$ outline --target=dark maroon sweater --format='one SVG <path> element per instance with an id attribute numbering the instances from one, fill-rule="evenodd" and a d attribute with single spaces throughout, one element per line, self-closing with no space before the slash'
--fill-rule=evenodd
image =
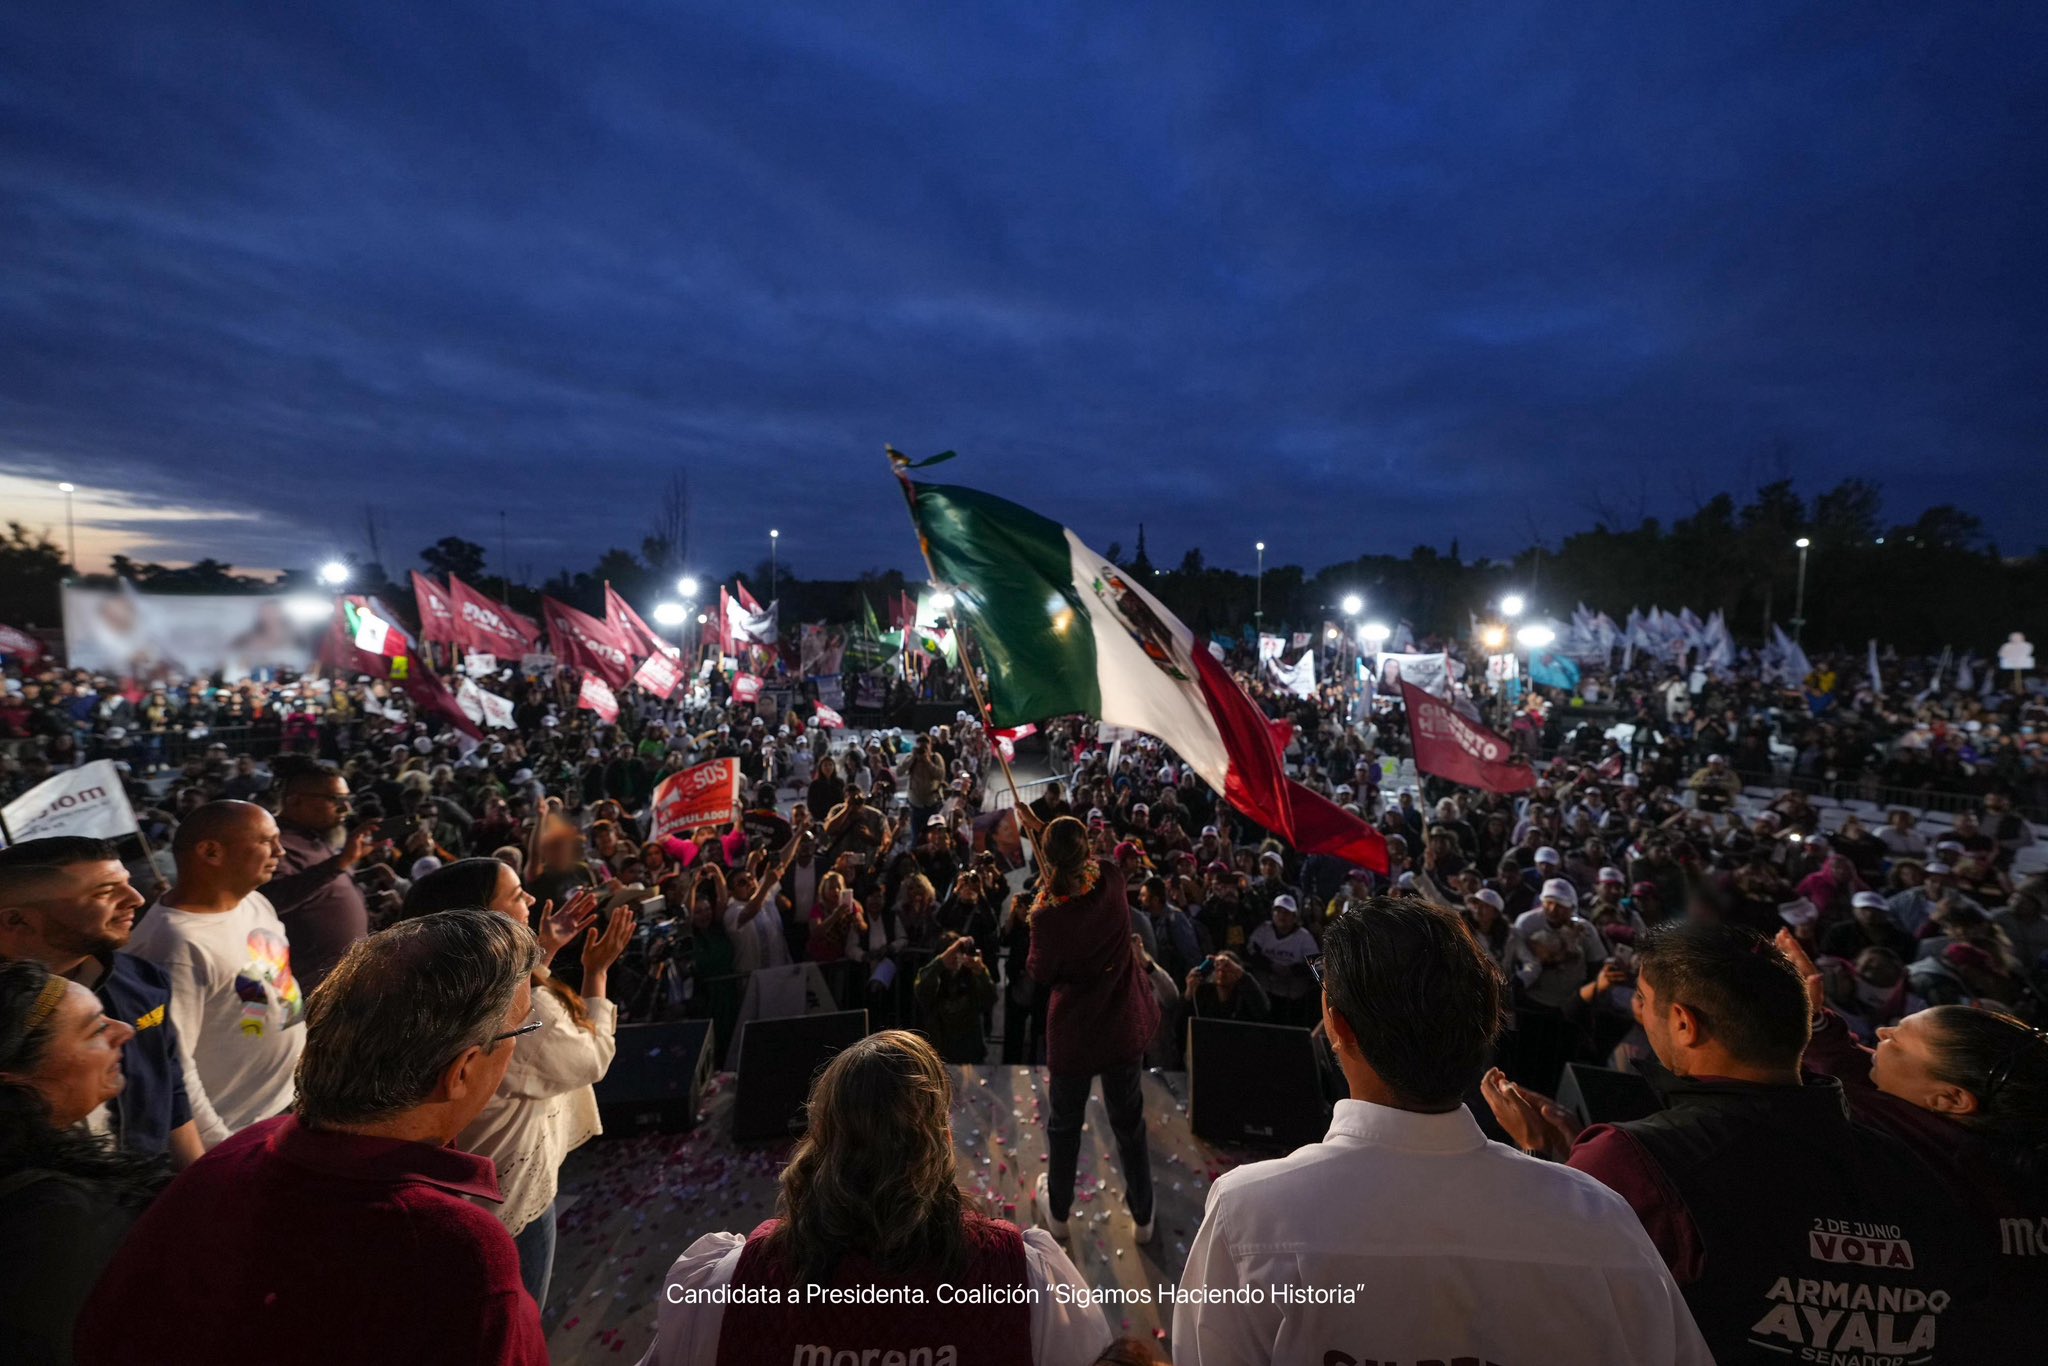
<path id="1" fill-rule="evenodd" d="M 522 1286 L 514 1242 L 497 1218 L 465 1197 L 502 1200 L 491 1159 L 448 1147 L 305 1129 L 294 1116 L 281 1116 L 245 1129 L 205 1155 L 171 1184 L 137 1223 L 99 1282 L 77 1324 L 74 1349 L 79 1366 L 200 1366 L 298 1359 L 336 1366 L 545 1366 L 548 1356 L 537 1306 Z"/>
<path id="2" fill-rule="evenodd" d="M 1087 895 L 1040 908 L 1032 915 L 1028 971 L 1033 980 L 1051 988 L 1047 1020 L 1048 1071 L 1060 1075 L 1094 1075 L 1139 1062 L 1159 1022 L 1159 1005 L 1131 941 L 1131 916 L 1123 876 L 1113 863 L 1097 859 L 1098 881 Z"/>

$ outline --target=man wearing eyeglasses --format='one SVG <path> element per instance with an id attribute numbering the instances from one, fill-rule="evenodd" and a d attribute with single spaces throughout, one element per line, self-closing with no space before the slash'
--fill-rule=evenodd
<path id="1" fill-rule="evenodd" d="M 514 1242 L 501 1223 L 471 1199 L 503 1200 L 492 1160 L 452 1146 L 501 1085 L 520 1037 L 535 1030 L 529 977 L 541 954 L 526 926 L 485 909 L 463 909 L 421 916 L 361 941 L 347 953 L 311 1006 L 293 1113 L 258 1124 L 211 1151 L 163 1193 L 133 1228 L 81 1317 L 74 1350 L 81 1366 L 147 1361 L 162 1366 L 198 1366 L 230 1361 L 431 1362 L 439 1366 L 543 1366 L 548 1357 L 537 1305 L 522 1287 Z"/>
<path id="2" fill-rule="evenodd" d="M 1173 1309 L 1172 1354 L 1179 1366 L 1359 1366 L 1368 1361 L 1574 1362 L 1600 1366 L 1709 1365 L 1711 1359 L 1679 1291 L 1626 1202 L 1596 1181 L 1488 1141 L 1462 1099 L 1476 1087 L 1500 1026 L 1505 981 L 1455 913 L 1415 898 L 1372 897 L 1347 907 L 1326 926 L 1322 954 L 1307 961 L 1320 990 L 1321 1019 L 1350 1094 L 1337 1102 L 1327 1137 L 1278 1160 L 1241 1166 L 1214 1182 Z"/>
<path id="3" fill-rule="evenodd" d="M 368 933 L 368 905 L 352 874 L 375 845 L 375 824 L 366 823 L 350 829 L 351 794 L 347 781 L 331 765 L 279 761 L 280 802 L 277 819 L 283 849 L 275 878 L 261 889 L 285 923 L 296 973 L 307 994 L 319 985 L 347 948 Z"/>

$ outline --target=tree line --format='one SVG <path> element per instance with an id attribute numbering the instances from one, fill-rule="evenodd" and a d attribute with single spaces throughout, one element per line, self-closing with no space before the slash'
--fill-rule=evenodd
<path id="1" fill-rule="evenodd" d="M 1949 504 L 1930 508 L 1909 524 L 1884 523 L 1880 488 L 1870 480 L 1848 479 L 1808 500 L 1783 479 L 1763 484 L 1745 500 L 1721 492 L 1669 524 L 1646 516 L 1627 526 L 1604 511 L 1554 545 L 1534 543 L 1509 559 L 1464 559 L 1455 540 L 1447 551 L 1420 544 L 1403 556 L 1369 552 L 1315 569 L 1276 563 L 1260 575 L 1210 566 L 1199 547 L 1155 563 L 1141 525 L 1132 550 L 1111 543 L 1106 556 L 1133 574 L 1199 634 L 1229 634 L 1258 619 L 1269 632 L 1313 631 L 1344 620 L 1341 604 L 1350 593 L 1365 598 L 1365 619 L 1409 623 L 1419 637 L 1464 633 L 1470 618 L 1488 619 L 1505 593 L 1523 594 L 1531 612 L 1567 617 L 1580 601 L 1621 621 L 1631 607 L 1721 611 L 1738 640 L 1757 642 L 1773 622 L 1790 626 L 1799 596 L 1799 537 L 1807 538 L 1803 638 L 1810 649 L 1859 648 L 1868 637 L 1918 652 L 1951 645 L 1985 654 L 2016 629 L 2038 642 L 2048 637 L 2048 554 L 2006 555 L 1987 539 L 1980 518 Z M 645 610 L 670 597 L 687 562 L 687 496 L 671 497 L 637 548 L 608 548 L 588 570 L 563 570 L 539 584 L 516 581 L 479 543 L 450 535 L 420 550 L 419 567 L 443 580 L 450 573 L 534 616 L 543 593 L 600 616 L 606 581 Z M 888 602 L 916 583 L 895 569 L 871 569 L 852 579 L 809 579 L 766 561 L 728 568 L 724 583 L 741 574 L 759 599 L 779 593 L 782 621 L 861 622 L 864 598 L 888 625 Z M 59 587 L 71 570 L 51 534 L 11 521 L 0 539 L 0 623 L 48 628 L 60 622 Z M 316 586 L 313 565 L 270 576 L 240 572 L 214 559 L 171 567 L 115 556 L 110 573 L 80 580 L 104 587 L 125 576 L 144 592 L 243 593 Z M 406 564 L 386 566 L 367 554 L 353 561 L 350 590 L 377 594 L 403 613 L 413 610 Z M 696 569 L 711 601 L 697 610 L 715 612 L 717 577 Z"/>

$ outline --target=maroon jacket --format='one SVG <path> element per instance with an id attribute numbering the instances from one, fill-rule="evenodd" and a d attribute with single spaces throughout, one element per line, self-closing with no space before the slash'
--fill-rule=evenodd
<path id="1" fill-rule="evenodd" d="M 1097 859 L 1097 885 L 1087 895 L 1041 908 L 1032 915 L 1028 970 L 1032 979 L 1051 988 L 1047 1022 L 1048 1071 L 1057 1075 L 1092 1075 L 1139 1063 L 1159 1023 L 1159 1006 L 1131 941 L 1131 916 L 1123 876 L 1112 862 Z"/>
<path id="2" fill-rule="evenodd" d="M 306 1129 L 291 1115 L 246 1128 L 205 1155 L 171 1184 L 140 1219 L 102 1277 L 77 1324 L 74 1349 L 78 1366 L 211 1366 L 297 1359 L 348 1366 L 545 1366 L 548 1355 L 537 1306 L 522 1286 L 514 1241 L 497 1218 L 465 1197 L 502 1200 L 492 1160 L 450 1147 Z"/>

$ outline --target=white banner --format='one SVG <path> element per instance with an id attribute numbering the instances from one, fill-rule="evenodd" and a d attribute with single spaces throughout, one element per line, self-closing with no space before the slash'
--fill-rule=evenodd
<path id="1" fill-rule="evenodd" d="M 1298 698 L 1313 698 L 1316 692 L 1316 683 L 1313 651 L 1305 651 L 1292 666 L 1282 664 L 1277 660 L 1267 661 L 1267 669 L 1279 687 Z"/>
<path id="2" fill-rule="evenodd" d="M 54 776 L 0 809 L 0 819 L 12 844 L 55 835 L 110 839 L 140 832 L 113 761 L 99 760 Z"/>
<path id="3" fill-rule="evenodd" d="M 1381 695 L 1400 697 L 1400 683 L 1404 681 L 1442 700 L 1449 701 L 1451 697 L 1449 664 L 1446 654 L 1384 653 L 1378 656 L 1379 674 L 1377 692 Z"/>
<path id="4" fill-rule="evenodd" d="M 68 663 L 75 668 L 144 678 L 164 668 L 190 675 L 222 671 L 229 682 L 239 680 L 260 669 L 305 670 L 311 666 L 319 639 L 333 620 L 334 598 L 324 594 L 230 596 L 140 593 L 124 580 L 120 589 L 107 590 L 65 586 L 61 592 Z"/>
<path id="5" fill-rule="evenodd" d="M 514 705 L 510 700 L 482 689 L 469 679 L 463 679 L 456 692 L 456 700 L 462 711 L 472 722 L 494 728 L 515 729 Z"/>

